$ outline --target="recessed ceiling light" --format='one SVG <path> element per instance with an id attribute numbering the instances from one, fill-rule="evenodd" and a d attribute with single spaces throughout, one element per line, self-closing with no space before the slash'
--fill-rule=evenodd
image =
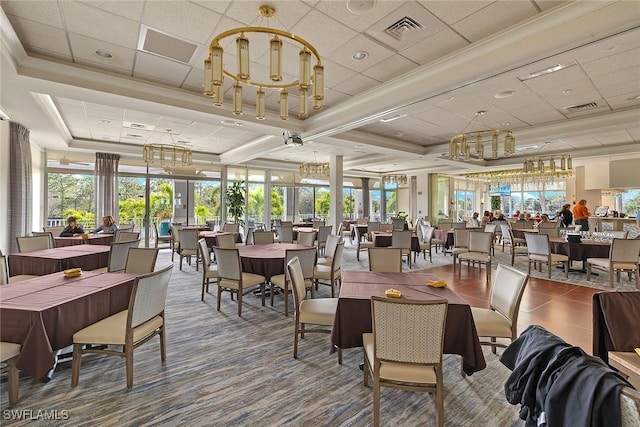
<path id="1" fill-rule="evenodd" d="M 353 147 L 356 148 L 364 148 L 365 145 L 363 144 L 357 144 Z"/>
<path id="2" fill-rule="evenodd" d="M 376 3 L 376 0 L 348 0 L 346 5 L 349 12 L 356 14 L 364 14 L 368 12 L 373 9 Z"/>
<path id="3" fill-rule="evenodd" d="M 567 95 L 573 92 L 572 91 L 571 89 L 567 89 L 562 91 L 563 95 Z"/>
<path id="4" fill-rule="evenodd" d="M 143 135 L 138 134 L 134 134 L 129 133 L 125 134 L 126 137 L 137 138 L 143 138 Z"/>
<path id="5" fill-rule="evenodd" d="M 352 59 L 358 61 L 365 60 L 369 55 L 367 52 L 363 51 L 358 51 L 352 54 Z"/>
<path id="6" fill-rule="evenodd" d="M 93 52 L 96 56 L 97 56 L 104 59 L 112 59 L 113 57 L 113 55 L 109 52 L 105 50 L 99 49 L 98 49 Z"/>
<path id="7" fill-rule="evenodd" d="M 570 66 L 575 64 L 566 65 L 564 64 L 557 64 L 555 65 L 545 69 L 533 72 L 525 76 L 521 77 L 518 78 L 521 80 L 525 80 L 537 77 L 559 71 Z"/>
<path id="8" fill-rule="evenodd" d="M 106 119 L 104 119 L 100 120 L 101 123 L 105 124 L 109 124 L 113 123 L 111 121 Z"/>
<path id="9" fill-rule="evenodd" d="M 242 123 L 236 121 L 230 120 L 222 120 L 221 122 L 223 125 L 230 126 L 240 127 L 243 126 Z"/>
<path id="10" fill-rule="evenodd" d="M 512 90 L 509 90 L 501 92 L 495 94 L 494 97 L 494 98 L 499 99 L 507 98 L 513 96 L 516 92 Z"/>

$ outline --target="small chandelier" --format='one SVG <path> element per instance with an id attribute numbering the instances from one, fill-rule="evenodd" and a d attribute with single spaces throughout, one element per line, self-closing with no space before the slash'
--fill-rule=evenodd
<path id="1" fill-rule="evenodd" d="M 491 159 L 499 159 L 499 146 L 502 145 L 503 149 L 503 157 L 509 157 L 515 153 L 515 139 L 511 130 L 501 129 L 487 129 L 482 116 L 487 112 L 482 110 L 475 113 L 474 118 L 468 123 L 460 134 L 455 135 L 450 139 L 449 154 L 449 159 L 470 161 L 471 157 L 471 146 L 474 146 L 475 154 L 478 160 L 485 160 L 484 150 L 486 146 L 491 146 Z M 479 116 L 484 128 L 481 130 L 465 132 Z"/>
<path id="2" fill-rule="evenodd" d="M 559 165 L 556 164 L 554 156 L 549 156 L 548 158 L 540 157 L 526 159 L 523 163 L 523 172 L 525 173 L 542 174 L 548 172 L 556 172 L 558 169 L 562 171 L 572 170 L 572 159 L 571 155 L 566 155 L 564 154 L 559 156 Z M 548 161 L 548 166 L 545 165 L 545 161 Z"/>
<path id="3" fill-rule="evenodd" d="M 402 186 L 407 184 L 408 180 L 406 175 L 402 174 L 388 174 L 382 176 L 382 181 L 383 185 L 390 184 L 388 183 L 394 184 L 397 186 Z"/>
<path id="4" fill-rule="evenodd" d="M 148 164 L 154 164 L 156 157 L 158 158 L 160 165 L 164 166 L 168 160 L 173 167 L 178 161 L 184 166 L 192 165 L 192 152 L 189 148 L 177 145 L 173 139 L 172 129 L 164 129 L 170 136 L 172 144 L 152 143 L 145 144 L 143 148 L 143 160 Z"/>
<path id="5" fill-rule="evenodd" d="M 314 178 L 328 178 L 330 175 L 330 167 L 329 163 L 317 163 L 316 156 L 316 152 L 314 152 L 314 162 L 305 163 L 299 164 L 299 174 L 301 177 Z"/>
<path id="6" fill-rule="evenodd" d="M 308 115 L 308 100 L 312 97 L 312 109 L 317 110 L 322 108 L 324 77 L 324 72 L 319 53 L 315 47 L 297 35 L 279 29 L 257 26 L 235 28 L 225 31 L 215 37 L 210 44 L 208 57 L 204 62 L 204 94 L 213 98 L 213 104 L 218 107 L 223 107 L 223 90 L 224 75 L 234 80 L 233 91 L 233 115 L 243 115 L 243 86 L 256 87 L 256 119 L 265 120 L 265 90 L 279 90 L 280 116 L 281 120 L 288 120 L 288 89 L 296 88 L 299 96 L 299 108 L 298 117 L 305 119 Z M 265 33 L 272 36 L 269 43 L 269 52 L 270 64 L 268 81 L 258 81 L 253 79 L 250 69 L 249 36 L 254 36 L 258 33 Z M 295 47 L 300 49 L 298 55 L 299 70 L 298 79 L 288 83 L 283 81 L 282 64 L 283 43 L 280 37 L 289 39 Z M 235 74 L 225 69 L 224 50 L 220 43 L 226 38 L 236 34 L 237 69 Z M 261 5 L 258 13 L 264 18 L 275 17 L 275 8 L 268 5 Z M 311 67 L 312 54 L 315 58 L 315 66 Z"/>

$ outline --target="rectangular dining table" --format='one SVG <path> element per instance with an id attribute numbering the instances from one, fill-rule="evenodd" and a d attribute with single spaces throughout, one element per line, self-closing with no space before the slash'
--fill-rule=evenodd
<path id="1" fill-rule="evenodd" d="M 114 240 L 114 234 L 103 234 L 99 234 L 89 235 L 86 239 L 81 236 L 65 237 L 54 237 L 54 245 L 56 248 L 61 247 L 72 246 L 84 244 L 103 245 L 110 245 Z"/>
<path id="2" fill-rule="evenodd" d="M 83 270 L 93 270 L 108 266 L 108 259 L 110 246 L 98 245 L 76 245 L 57 248 L 47 249 L 24 253 L 15 253 L 9 255 L 9 270 L 10 276 L 23 275 L 36 275 L 40 276 L 52 273 L 59 272 L 72 268 L 80 268 Z"/>
<path id="3" fill-rule="evenodd" d="M 83 272 L 81 276 L 73 278 L 66 278 L 63 273 L 55 273 L 0 287 L 0 333 L 3 341 L 21 344 L 22 348 L 17 363 L 17 367 L 35 380 L 40 380 L 54 365 L 56 361 L 55 351 L 73 344 L 72 335 L 81 329 L 107 317 L 127 309 L 131 292 L 136 276 L 131 274 Z"/>
<path id="4" fill-rule="evenodd" d="M 450 288 L 434 288 L 426 285 L 426 280 L 438 280 L 435 275 L 427 273 L 399 273 L 356 271 L 343 271 L 341 288 L 333 327 L 331 335 L 332 350 L 362 346 L 362 334 L 372 332 L 371 296 L 385 296 L 386 289 L 392 288 L 400 290 L 403 298 L 418 300 L 446 299 L 449 303 L 445 326 L 444 353 L 462 355 L 462 370 L 468 375 L 486 368 L 486 364 L 473 318 L 470 305 Z"/>

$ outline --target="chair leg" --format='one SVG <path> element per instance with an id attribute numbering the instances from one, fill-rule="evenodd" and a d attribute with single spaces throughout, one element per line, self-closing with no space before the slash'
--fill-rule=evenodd
<path id="1" fill-rule="evenodd" d="M 610 268 L 609 271 L 609 281 L 610 287 L 614 288 L 614 268 Z"/>
<path id="2" fill-rule="evenodd" d="M 587 271 L 587 281 L 590 281 L 591 279 L 591 265 L 590 263 L 586 263 Z"/>
<path id="3" fill-rule="evenodd" d="M 296 318 L 294 328 L 294 350 L 293 357 L 297 359 L 298 344 L 299 330 L 299 323 L 296 314 Z"/>
<path id="4" fill-rule="evenodd" d="M 81 358 L 82 356 L 80 351 L 82 346 L 81 344 L 74 344 L 73 349 L 72 368 L 71 387 L 75 387 L 78 385 L 80 369 L 81 365 Z"/>
<path id="5" fill-rule="evenodd" d="M 443 381 L 442 374 L 439 375 L 437 375 L 436 382 L 437 380 L 436 387 L 436 397 L 435 395 L 437 418 L 437 423 L 438 427 L 444 427 L 444 400 Z M 441 369 L 440 367 L 436 369 Z"/>
<path id="6" fill-rule="evenodd" d="M 221 301 L 222 289 L 218 283 L 217 300 L 217 311 L 220 311 L 221 305 Z"/>
<path id="7" fill-rule="evenodd" d="M 127 388 L 132 388 L 133 384 L 133 345 L 127 346 L 125 344 L 125 354 L 126 370 L 126 374 Z"/>
<path id="8" fill-rule="evenodd" d="M 379 427 L 380 423 L 380 389 L 379 378 L 374 375 L 373 382 L 373 389 L 374 397 L 373 395 L 374 415 L 374 427 Z"/>
<path id="9" fill-rule="evenodd" d="M 19 397 L 19 371 L 15 364 L 17 358 L 13 358 L 7 361 L 8 369 L 8 382 L 7 380 L 9 399 L 9 405 L 12 407 L 16 405 L 18 401 Z"/>
<path id="10" fill-rule="evenodd" d="M 264 308 L 265 304 L 265 292 L 266 284 L 264 281 L 261 285 L 261 291 L 262 305 Z"/>
<path id="11" fill-rule="evenodd" d="M 337 351 L 338 353 L 338 361 L 341 366 L 342 364 L 342 349 L 338 347 Z"/>
<path id="12" fill-rule="evenodd" d="M 369 366 L 366 354 L 363 347 L 363 383 L 366 388 L 369 384 Z"/>
<path id="13" fill-rule="evenodd" d="M 285 279 L 284 299 L 285 311 L 285 316 L 288 317 L 288 294 L 289 286 L 288 288 L 288 283 Z M 305 291 L 306 293 L 306 290 Z"/>
<path id="14" fill-rule="evenodd" d="M 161 361 L 164 363 L 166 360 L 166 340 L 164 322 L 164 318 L 163 320 L 163 324 L 160 329 L 159 333 L 160 345 L 161 357 Z"/>
<path id="15" fill-rule="evenodd" d="M 239 289 L 238 290 L 237 306 L 238 310 L 238 317 L 241 317 L 242 305 L 243 292 L 241 288 Z M 264 299 L 264 295 L 263 293 L 263 297 Z M 264 304 L 264 300 L 263 298 L 263 302 Z"/>

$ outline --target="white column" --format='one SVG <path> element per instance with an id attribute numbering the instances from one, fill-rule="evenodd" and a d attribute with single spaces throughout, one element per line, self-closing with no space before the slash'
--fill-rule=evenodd
<path id="1" fill-rule="evenodd" d="M 331 202 L 329 214 L 330 222 L 333 227 L 334 232 L 337 232 L 339 226 L 343 220 L 343 156 L 332 155 L 330 161 L 330 198 Z"/>

